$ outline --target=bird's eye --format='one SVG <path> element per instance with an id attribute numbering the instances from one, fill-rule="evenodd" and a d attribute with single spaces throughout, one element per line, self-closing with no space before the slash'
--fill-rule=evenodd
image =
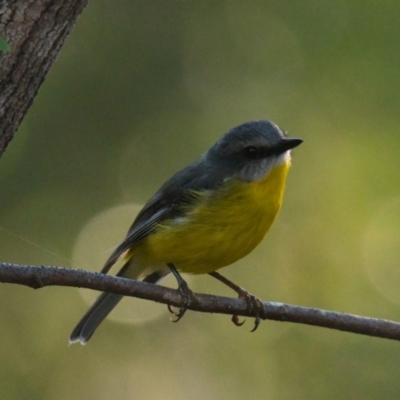
<path id="1" fill-rule="evenodd" d="M 258 149 L 254 146 L 249 146 L 244 148 L 244 153 L 246 157 L 246 158 L 251 159 L 257 159 L 259 156 L 259 149 Z"/>

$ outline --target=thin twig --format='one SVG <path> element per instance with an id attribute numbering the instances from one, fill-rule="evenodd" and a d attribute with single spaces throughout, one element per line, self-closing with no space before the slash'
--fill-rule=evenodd
<path id="1" fill-rule="evenodd" d="M 20 265 L 5 263 L 0 263 L 0 282 L 20 284 L 37 289 L 47 286 L 58 286 L 81 287 L 101 291 L 106 291 L 149 300 L 177 307 L 181 306 L 181 296 L 176 290 L 135 280 L 79 270 L 49 266 L 40 266 Z M 389 339 L 400 340 L 400 323 L 382 319 L 372 318 L 337 312 L 273 302 L 264 302 L 264 310 L 262 319 L 299 323 Z M 192 302 L 189 309 L 195 311 L 233 315 L 254 316 L 244 300 L 210 295 L 196 294 L 198 302 Z"/>

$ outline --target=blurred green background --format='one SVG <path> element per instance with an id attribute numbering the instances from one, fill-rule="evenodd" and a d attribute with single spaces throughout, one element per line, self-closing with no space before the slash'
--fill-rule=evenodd
<path id="1" fill-rule="evenodd" d="M 0 248 L 2 261 L 32 264 L 49 264 L 99 270 L 112 248 L 122 238 L 134 217 L 133 204 L 143 204 L 171 174 L 195 159 L 231 127 L 252 119 L 271 119 L 292 135 L 306 141 L 294 153 L 283 210 L 265 242 L 252 255 L 221 272 L 263 299 L 312 306 L 365 315 L 400 320 L 400 192 L 399 181 L 400 159 L 400 22 L 400 2 L 306 0 L 301 2 L 269 1 L 115 1 L 91 0 L 50 72 L 24 122 L 0 162 Z M 106 320 L 86 347 L 66 345 L 69 333 L 88 306 L 77 289 L 53 287 L 37 291 L 4 283 L 0 293 L 1 399 L 246 399 L 399 399 L 400 389 L 398 374 L 400 343 L 286 323 L 264 322 L 256 333 L 250 334 L 251 319 L 240 330 L 230 323 L 229 317 L 188 312 L 179 324 L 171 324 L 166 307 L 154 304 L 143 319 L 134 312 L 147 309 L 144 303 L 129 298 L 115 313 L 129 322 L 125 324 Z M 232 295 L 225 287 L 208 277 L 191 278 L 191 286 L 196 291 Z"/>

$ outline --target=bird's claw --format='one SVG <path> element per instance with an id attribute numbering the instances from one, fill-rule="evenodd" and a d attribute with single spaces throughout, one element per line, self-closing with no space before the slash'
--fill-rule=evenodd
<path id="1" fill-rule="evenodd" d="M 239 327 L 243 325 L 246 321 L 246 319 L 242 319 L 244 320 L 242 321 L 239 320 L 239 316 L 235 314 L 236 315 L 232 315 L 231 321 L 235 324 L 234 325 Z"/>
<path id="2" fill-rule="evenodd" d="M 259 325 L 261 320 L 261 316 L 264 311 L 264 306 L 261 300 L 257 297 L 251 294 L 242 288 L 239 293 L 238 298 L 244 300 L 247 304 L 250 312 L 255 312 L 255 320 L 253 329 L 250 331 L 252 332 L 256 331 Z M 242 326 L 246 320 L 240 322 L 238 315 L 233 315 L 231 321 L 237 326 Z"/>
<path id="3" fill-rule="evenodd" d="M 169 311 L 172 315 L 170 319 L 171 319 L 171 321 L 175 323 L 179 321 L 184 315 L 187 310 L 191 305 L 193 301 L 197 301 L 197 299 L 193 292 L 190 290 L 186 282 L 184 281 L 183 281 L 179 283 L 179 287 L 178 289 L 180 293 L 182 298 L 182 302 L 181 306 L 178 311 L 173 310 L 172 308 L 173 307 L 168 304 L 167 306 Z"/>

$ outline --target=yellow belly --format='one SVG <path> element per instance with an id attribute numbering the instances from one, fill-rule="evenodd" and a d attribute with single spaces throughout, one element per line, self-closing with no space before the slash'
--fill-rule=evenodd
<path id="1" fill-rule="evenodd" d="M 266 178 L 260 181 L 248 183 L 233 179 L 227 182 L 223 189 L 219 190 L 217 195 L 211 194 L 199 195 L 198 206 L 193 208 L 186 216 L 175 221 L 166 221 L 154 232 L 131 250 L 128 258 L 133 257 L 142 265 L 153 266 L 173 263 L 179 271 L 192 274 L 208 273 L 228 265 L 242 258 L 252 251 L 262 240 L 274 221 L 281 207 L 289 162 L 272 168 Z"/>

